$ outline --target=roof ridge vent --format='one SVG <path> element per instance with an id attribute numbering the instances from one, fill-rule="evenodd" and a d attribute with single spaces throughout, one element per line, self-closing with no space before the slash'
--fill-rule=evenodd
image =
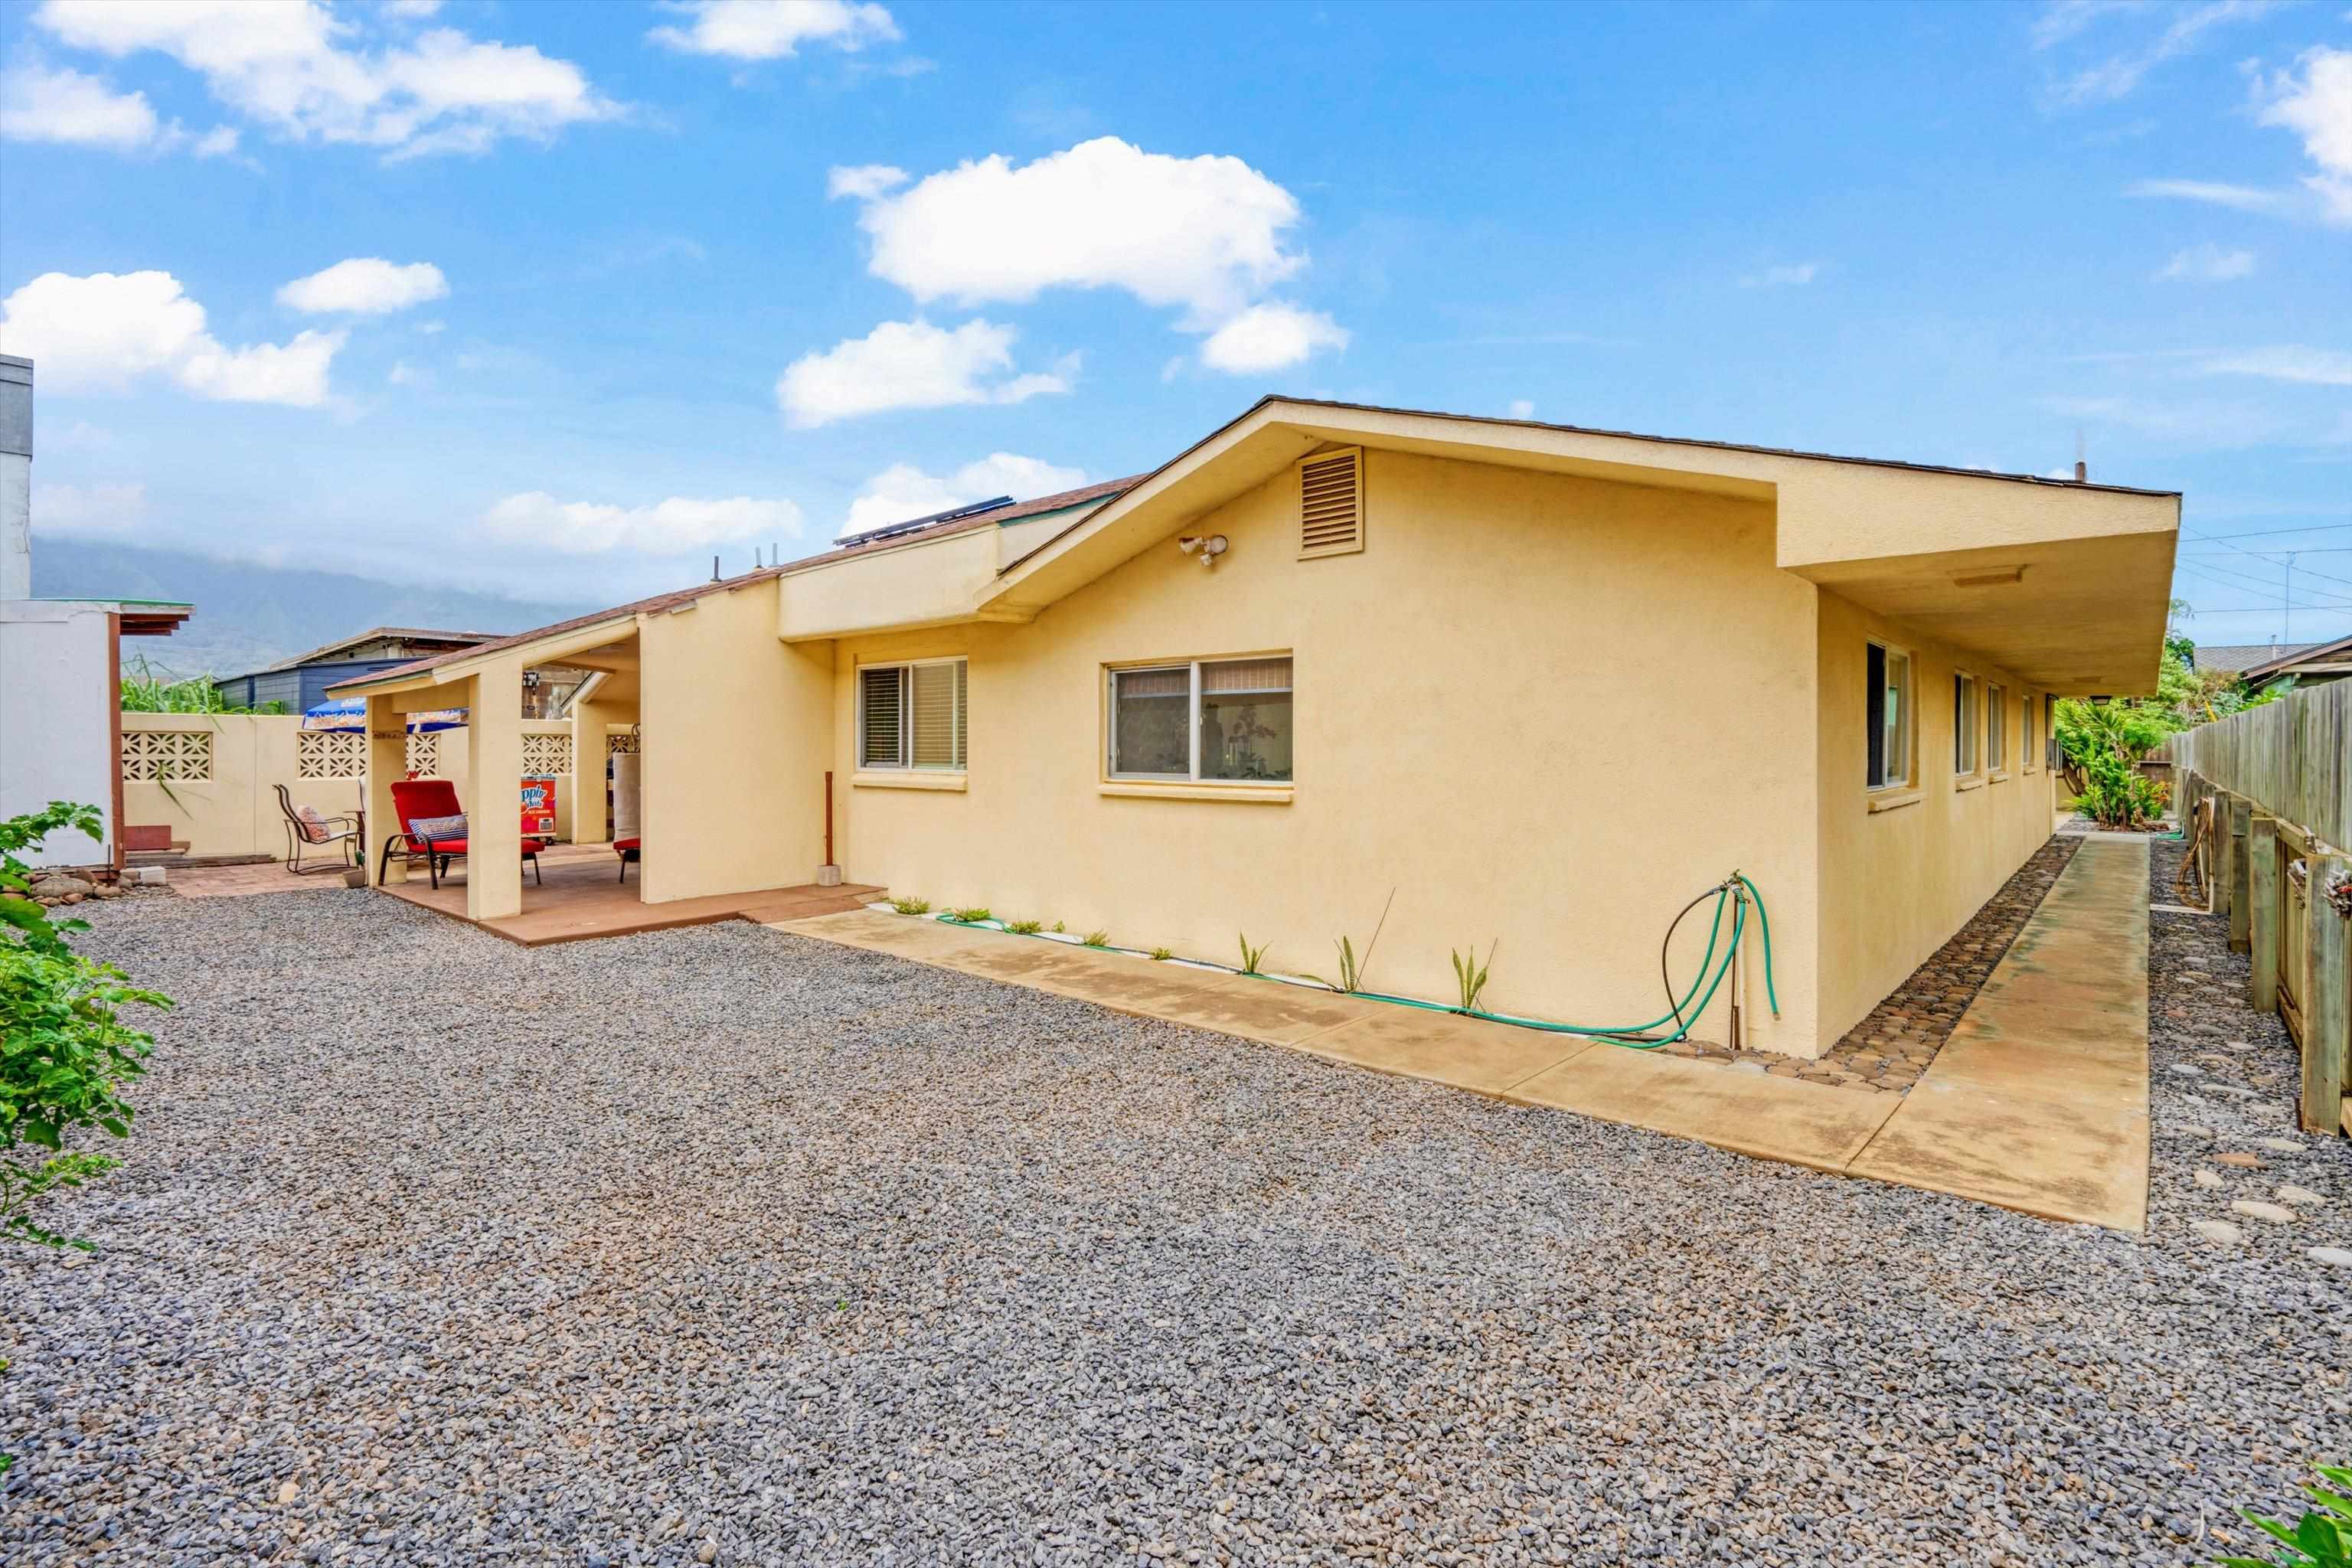
<path id="1" fill-rule="evenodd" d="M 877 542 L 925 528 L 977 515 L 1013 505 L 1013 498 L 1008 494 L 870 530 L 837 537 L 834 543 L 843 547 Z"/>
<path id="2" fill-rule="evenodd" d="M 1360 552 L 1364 549 L 1362 447 L 1332 448 L 1310 455 L 1297 463 L 1300 500 L 1298 556 L 1303 559 Z"/>

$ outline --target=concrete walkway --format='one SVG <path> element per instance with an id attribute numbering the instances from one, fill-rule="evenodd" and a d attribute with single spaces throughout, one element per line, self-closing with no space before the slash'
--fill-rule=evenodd
<path id="1" fill-rule="evenodd" d="M 2084 846 L 2021 935 L 1921 1083 L 1906 1097 L 1813 1083 L 1207 970 L 869 910 L 769 922 L 776 929 L 1096 1003 L 1108 1007 L 1301 1050 L 1328 1059 L 1691 1138 L 1741 1153 L 1963 1195 L 2050 1217 L 2136 1230 L 2145 1226 L 2147 1173 L 2145 843 Z"/>

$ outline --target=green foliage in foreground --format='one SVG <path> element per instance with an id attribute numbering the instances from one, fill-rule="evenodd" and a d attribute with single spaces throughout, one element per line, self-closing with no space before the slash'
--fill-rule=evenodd
<path id="1" fill-rule="evenodd" d="M 64 933 L 89 929 L 84 920 L 50 921 L 47 910 L 27 898 L 29 867 L 16 854 L 55 830 L 79 830 L 102 842 L 96 808 L 56 801 L 42 812 L 0 821 L 0 1234 L 50 1246 L 89 1247 L 33 1224 L 25 1211 L 50 1193 L 79 1186 L 120 1163 L 110 1156 L 67 1149 L 68 1137 L 93 1128 L 121 1139 L 130 1134 L 132 1113 L 121 1090 L 143 1073 L 152 1038 L 121 1021 L 119 1011 L 127 1005 L 170 1006 L 167 997 L 131 986 L 121 971 L 72 952 Z"/>
<path id="2" fill-rule="evenodd" d="M 2303 1489 L 2317 1508 L 2305 1513 L 2294 1526 L 2245 1510 L 2239 1510 L 2250 1522 L 2284 1544 L 2285 1554 L 2268 1558 L 2235 1556 L 2221 1560 L 2221 1568 L 2352 1568 L 2352 1468 L 2330 1466 L 2314 1467 L 2326 1485 L 2307 1485 Z"/>

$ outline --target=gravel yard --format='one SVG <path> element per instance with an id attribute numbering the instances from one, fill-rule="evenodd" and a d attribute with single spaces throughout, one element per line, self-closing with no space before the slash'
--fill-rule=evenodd
<path id="1" fill-rule="evenodd" d="M 356 1563 L 2195 1563 L 2252 1542 L 2233 1506 L 2286 1507 L 2308 1461 L 2352 1454 L 2352 1274 L 2307 1252 L 2352 1243 L 2352 1147 L 2292 1137 L 2284 1037 L 2239 1003 L 2244 963 L 2193 917 L 2156 915 L 2156 1165 L 2147 1237 L 2063 1227 L 1921 1192 L 1811 1173 L 1554 1112 L 1529 1110 L 739 924 L 528 951 L 376 895 L 341 891 L 196 901 L 148 894 L 94 910 L 87 944 L 174 996 L 126 1170 L 64 1212 L 100 1255 L 0 1254 L 0 1446 L 19 1456 L 0 1506 L 0 1558 L 13 1564 L 309 1561 Z M 2189 1228 L 2286 1183 L 2326 1198 L 2219 1245 Z"/>

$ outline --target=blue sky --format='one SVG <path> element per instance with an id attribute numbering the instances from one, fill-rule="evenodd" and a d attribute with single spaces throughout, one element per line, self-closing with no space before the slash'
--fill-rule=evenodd
<path id="1" fill-rule="evenodd" d="M 2352 10 L 2321 3 L 1413 7 L 896 5 L 136 4 L 0 5 L 0 345 L 40 362 L 36 530 L 448 583 L 531 598 L 613 600 L 750 566 L 754 548 L 809 553 L 846 527 L 1004 491 L 1025 495 L 1153 467 L 1270 391 L 2021 471 L 2066 470 L 2080 430 L 2094 478 L 2187 491 L 2180 593 L 2200 641 L 2261 641 L 2280 631 L 2286 550 L 2296 637 L 2352 633 Z"/>

